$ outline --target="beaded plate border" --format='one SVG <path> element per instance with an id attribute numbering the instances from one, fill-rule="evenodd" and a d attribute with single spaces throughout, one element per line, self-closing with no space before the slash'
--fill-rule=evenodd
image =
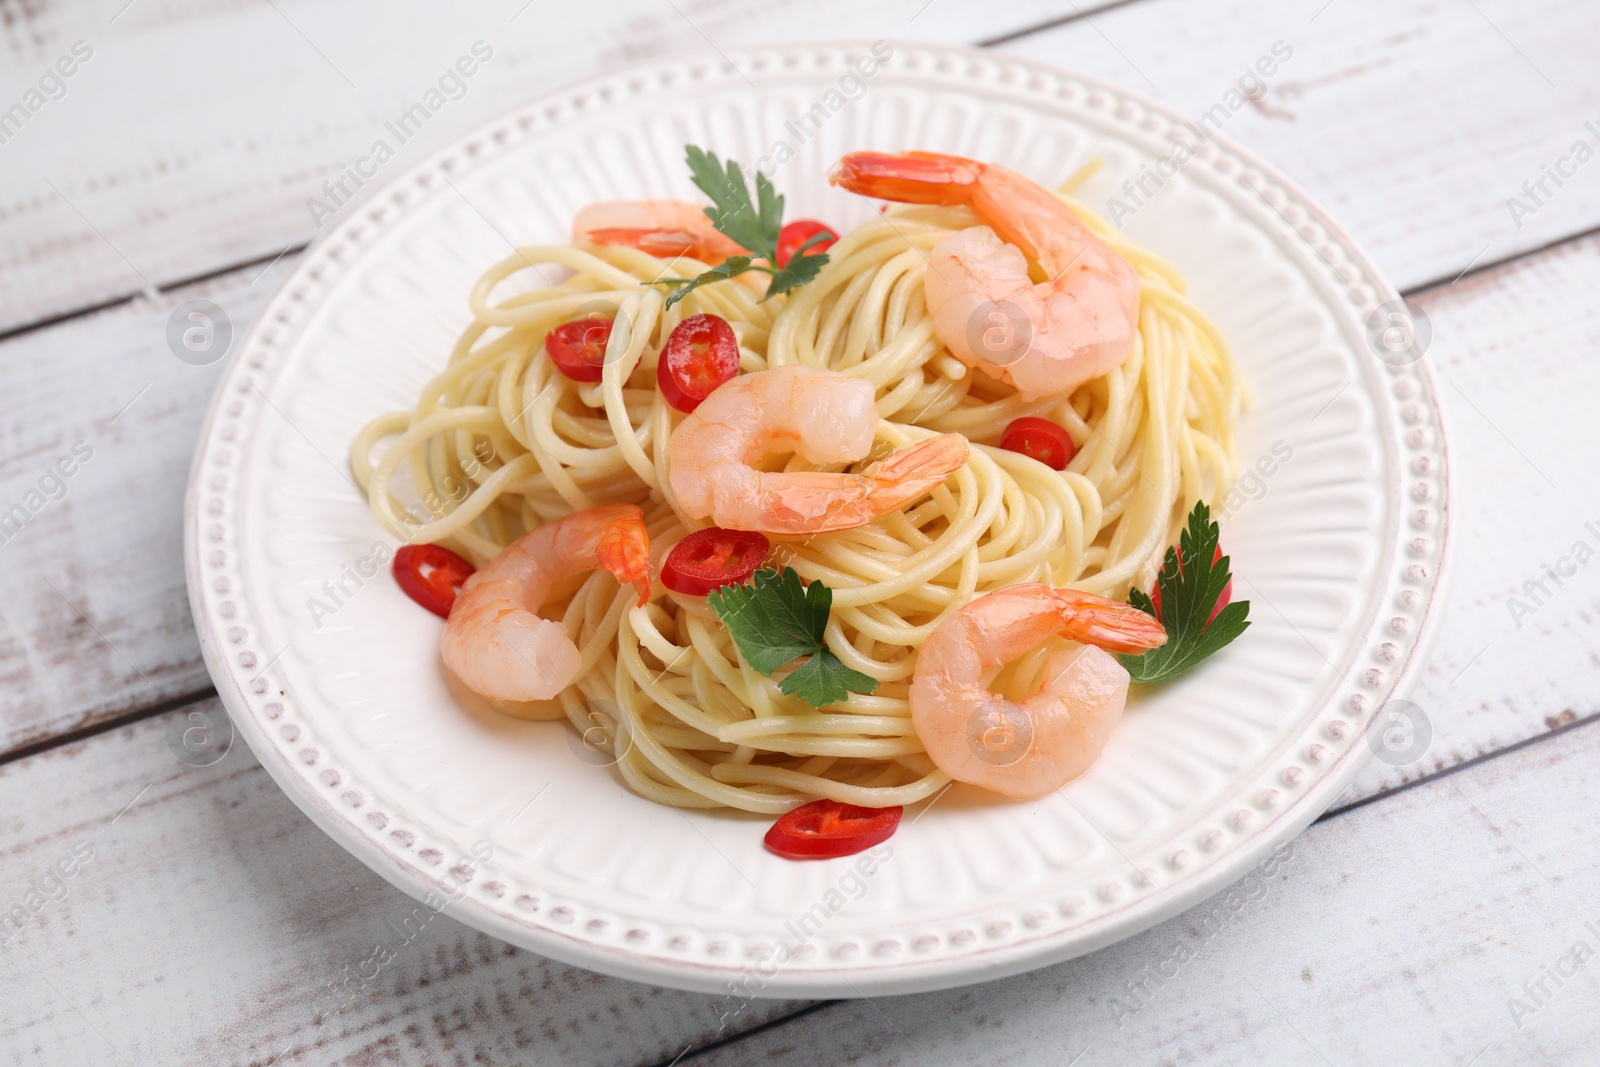
<path id="1" fill-rule="evenodd" d="M 766 939 L 615 914 L 528 884 L 491 864 L 445 866 L 445 843 L 364 786 L 317 742 L 316 708 L 302 708 L 271 679 L 270 652 L 251 642 L 255 609 L 240 598 L 239 505 L 243 490 L 237 470 L 254 421 L 270 404 L 263 389 L 309 317 L 373 235 L 483 159 L 597 110 L 692 85 L 814 72 L 824 90 L 864 42 L 740 49 L 729 62 L 665 62 L 554 92 L 459 139 L 388 183 L 313 245 L 246 335 L 213 401 L 190 476 L 184 529 L 189 594 L 207 665 L 236 727 L 280 787 L 324 830 L 404 892 L 450 900 L 453 917 L 547 956 L 626 978 L 718 993 L 772 948 Z M 1373 397 L 1382 428 L 1407 462 L 1410 511 L 1383 562 L 1379 618 L 1370 619 L 1340 673 L 1347 679 L 1342 698 L 1305 726 L 1284 760 L 1262 769 L 1185 840 L 1137 858 L 1134 873 L 989 914 L 965 914 L 865 943 L 862 937 L 819 938 L 762 986 L 762 996 L 828 996 L 914 992 L 992 979 L 1081 955 L 1152 926 L 1228 885 L 1326 809 L 1366 763 L 1364 733 L 1379 706 L 1408 687 L 1422 660 L 1440 608 L 1448 537 L 1446 440 L 1436 386 L 1424 362 L 1384 371 L 1392 396 Z M 1196 162 L 1213 170 L 1217 191 L 1268 227 L 1323 291 L 1345 332 L 1359 333 L 1369 313 L 1399 296 L 1342 230 L 1289 181 L 1219 135 L 1195 151 Z M 1175 139 L 1186 117 L 1114 86 L 1018 58 L 959 48 L 899 43 L 876 77 L 966 84 L 1104 124 L 1158 152 Z"/>

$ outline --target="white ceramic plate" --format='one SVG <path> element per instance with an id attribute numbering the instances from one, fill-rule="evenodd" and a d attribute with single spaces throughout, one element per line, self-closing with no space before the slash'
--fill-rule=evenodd
<path id="1" fill-rule="evenodd" d="M 794 157 L 775 171 L 792 213 L 853 226 L 874 207 L 823 183 L 829 165 L 847 150 L 923 148 L 994 160 L 1051 183 L 1098 155 L 1107 166 L 1082 194 L 1096 207 L 1188 133 L 1180 115 L 1107 84 L 993 53 L 900 44 L 867 78 L 850 72 L 866 43 L 747 49 L 727 63 L 675 62 L 639 69 L 550 95 L 466 137 L 341 211 L 245 337 L 215 400 L 193 469 L 186 524 L 189 590 L 208 665 L 238 730 L 287 794 L 332 837 L 397 886 L 500 938 L 565 961 L 627 978 L 704 991 L 806 996 L 900 993 L 990 979 L 1079 955 L 1142 930 L 1224 888 L 1330 805 L 1370 754 L 1364 731 L 1379 708 L 1409 685 L 1436 619 L 1447 535 L 1445 443 L 1435 385 L 1421 362 L 1375 357 L 1365 321 L 1396 294 L 1334 223 L 1283 177 L 1219 137 L 1203 147 L 1125 222 L 1128 231 L 1186 272 L 1194 297 L 1230 337 L 1257 396 L 1241 427 L 1241 462 L 1263 465 L 1223 524 L 1239 597 L 1252 600 L 1253 628 L 1199 671 L 1132 706 L 1099 765 L 1060 794 L 1024 805 L 958 789 L 900 827 L 889 859 L 863 878 L 851 859 L 793 864 L 762 850 L 766 819 L 665 809 L 628 793 L 611 771 L 584 761 L 564 725 L 524 723 L 470 710 L 447 689 L 434 651 L 440 624 L 363 561 L 387 541 L 350 482 L 344 455 L 355 429 L 380 411 L 408 406 L 469 318 L 464 296 L 475 276 L 516 242 L 563 241 L 575 209 L 592 199 L 694 195 L 681 155 L 689 141 L 753 165 L 785 144 Z"/>

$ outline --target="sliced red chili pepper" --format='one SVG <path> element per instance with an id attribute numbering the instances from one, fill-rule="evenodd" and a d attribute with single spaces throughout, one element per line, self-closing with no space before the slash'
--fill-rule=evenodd
<path id="1" fill-rule="evenodd" d="M 714 390 L 737 374 L 739 357 L 737 337 L 727 321 L 712 314 L 699 314 L 682 320 L 672 332 L 660 355 L 657 371 L 658 386 L 665 399 L 677 410 L 688 414 Z"/>
<path id="2" fill-rule="evenodd" d="M 831 858 L 854 854 L 887 840 L 896 830 L 903 812 L 903 807 L 871 808 L 845 804 L 829 799 L 822 799 L 800 806 L 780 817 L 763 838 L 767 848 L 780 856 L 793 859 Z"/>
<path id="3" fill-rule="evenodd" d="M 392 565 L 393 574 L 401 589 L 418 604 L 437 615 L 447 618 L 461 586 L 475 571 L 473 564 L 451 551 L 435 544 L 404 545 L 396 552 Z"/>
<path id="4" fill-rule="evenodd" d="M 602 378 L 605 353 L 613 325 L 613 319 L 595 317 L 565 323 L 552 329 L 545 337 L 545 349 L 557 369 L 569 379 L 582 382 L 598 382 Z"/>
<path id="5" fill-rule="evenodd" d="M 776 264 L 781 270 L 797 251 L 817 234 L 826 234 L 825 238 L 817 242 L 807 249 L 807 255 L 824 252 L 838 240 L 837 234 L 828 226 L 818 221 L 809 219 L 792 221 L 781 228 L 776 246 Z"/>
<path id="6" fill-rule="evenodd" d="M 1207 625 L 1231 602 L 1232 580 L 1231 575 L 1207 620 Z M 1153 613 L 1159 620 L 1161 600 L 1159 586 L 1154 586 L 1150 592 L 1153 608 Z M 1219 544 L 1214 553 L 1213 563 L 1223 558 L 1223 552 Z M 1179 557 L 1179 573 L 1182 574 L 1182 556 L 1180 550 Z"/>
<path id="7" fill-rule="evenodd" d="M 1065 428 L 1047 419 L 1036 417 L 1021 417 L 1008 424 L 1003 432 L 1000 444 L 1001 448 L 1026 455 L 1056 470 L 1064 470 L 1075 454 L 1075 446 Z"/>
<path id="8" fill-rule="evenodd" d="M 711 527 L 690 533 L 671 550 L 661 568 L 660 580 L 667 589 L 687 595 L 704 596 L 725 585 L 743 583 L 758 569 L 770 550 L 770 540 L 762 533 Z"/>

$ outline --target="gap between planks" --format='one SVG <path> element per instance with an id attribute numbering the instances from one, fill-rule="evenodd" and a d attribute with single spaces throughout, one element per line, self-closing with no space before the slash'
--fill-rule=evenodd
<path id="1" fill-rule="evenodd" d="M 20 745 L 8 751 L 0 752 L 0 767 L 46 752 L 55 748 L 89 739 L 204 700 L 218 696 L 214 686 L 205 687 L 161 700 L 147 706 L 114 713 L 107 717 L 76 728 Z"/>
<path id="2" fill-rule="evenodd" d="M 1592 713 L 1539 735 L 1525 739 L 1344 806 L 1332 808 L 1315 819 L 1313 825 L 1321 824 L 1423 785 L 1567 734 L 1600 721 L 1600 713 Z M 208 687 L 187 695 L 166 700 L 152 706 L 21 748 L 0 757 L 0 766 L 56 747 L 89 739 L 215 697 L 215 689 Z M 815 1002 L 797 1011 L 772 1019 L 749 1031 L 712 1041 L 698 1047 L 689 1046 L 677 1054 L 676 1058 L 661 1061 L 652 1067 L 678 1067 L 831 1007 L 849 1002 L 849 998 Z"/>
<path id="3" fill-rule="evenodd" d="M 292 259 L 310 249 L 311 240 L 291 243 L 275 255 L 261 255 L 234 262 L 152 287 L 132 291 L 39 320 L 0 330 L 0 343 L 74 321 L 79 318 L 127 305 L 149 294 L 165 294 L 258 266 L 269 266 L 285 258 Z M 1401 296 L 1409 299 L 1450 288 L 1463 281 L 1552 252 L 1600 234 L 1600 225 L 1564 235 L 1540 245 L 1490 260 L 1474 261 L 1453 277 L 1439 276 L 1398 290 Z M 1088 17 L 1086 13 L 1041 24 L 1008 36 L 978 42 L 978 47 L 990 47 L 1016 40 Z M 1106 8 L 1098 9 L 1096 13 L 1147 1 L 1143 0 L 1118 0 Z"/>
<path id="4" fill-rule="evenodd" d="M 1563 724 L 1410 780 L 1386 788 L 1381 791 L 1343 805 L 1336 802 L 1314 819 L 1311 825 L 1316 825 L 1350 813 L 1399 794 L 1562 736 L 1600 721 L 1600 712 L 1593 712 Z M 0 754 L 0 767 L 67 745 L 83 741 L 219 696 L 214 686 L 206 686 L 144 707 L 118 713 L 109 718 L 20 746 Z"/>
<path id="5" fill-rule="evenodd" d="M 976 47 L 988 48 L 1016 42 L 1030 36 L 1058 28 L 1082 20 L 1087 20 L 1091 14 L 1101 14 L 1137 3 L 1145 2 L 1145 0 L 1113 0 L 1113 2 L 1099 6 L 1090 11 L 1083 11 L 1075 2 L 1073 12 L 1026 27 L 973 42 Z"/>
<path id="6" fill-rule="evenodd" d="M 1408 287 L 1400 291 L 1401 295 L 1409 299 L 1439 291 L 1445 291 L 1462 281 L 1556 251 L 1573 244 L 1600 235 L 1600 225 L 1558 237 L 1541 245 L 1509 254 L 1503 257 L 1481 262 L 1474 260 L 1460 273 L 1450 278 L 1440 276 Z"/>
<path id="7" fill-rule="evenodd" d="M 1311 825 L 1319 825 L 1408 791 L 1531 747 L 1600 721 L 1600 713 L 1593 713 L 1538 735 L 1511 744 L 1340 807 L 1335 806 L 1318 816 Z M 751 1030 L 709 1043 L 697 1049 L 687 1049 L 675 1059 L 656 1064 L 651 1067 L 678 1067 L 784 1026 L 831 1007 L 850 1002 L 848 998 L 818 1002 L 798 1011 L 774 1018 Z"/>
<path id="8" fill-rule="evenodd" d="M 79 318 L 127 305 L 149 295 L 160 295 L 221 278 L 231 274 L 257 267 L 269 267 L 282 259 L 296 257 L 310 248 L 310 240 L 291 244 L 275 255 L 262 255 L 235 262 L 163 284 L 129 292 L 100 302 L 69 310 L 50 317 L 0 330 L 0 343 L 22 336 L 71 322 Z"/>
<path id="9" fill-rule="evenodd" d="M 785 1015 L 778 1016 L 748 1030 L 709 1042 L 697 1048 L 688 1046 L 673 1059 L 661 1061 L 650 1067 L 674 1067 L 736 1044 L 745 1038 L 755 1036 L 780 1027 L 839 1004 L 848 1003 L 848 1000 L 833 999 L 819 1001 Z"/>
<path id="10" fill-rule="evenodd" d="M 309 239 L 290 243 L 274 255 L 264 254 L 206 270 L 200 273 L 137 289 L 39 319 L 0 329 L 0 342 L 65 323 L 80 317 L 129 304 L 145 295 L 166 293 L 254 266 L 266 266 L 282 258 L 298 256 L 313 242 Z M 1070 0 L 1073 11 L 1069 14 L 1048 19 L 1019 29 L 972 42 L 974 47 L 991 48 L 1013 43 L 1034 35 L 1050 31 L 1110 11 L 1148 0 L 1114 0 L 1086 11 L 1074 0 Z M 930 6 L 939 0 L 926 0 Z"/>

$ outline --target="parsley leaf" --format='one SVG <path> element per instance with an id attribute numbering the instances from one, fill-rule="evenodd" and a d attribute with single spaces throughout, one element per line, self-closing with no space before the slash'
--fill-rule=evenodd
<path id="1" fill-rule="evenodd" d="M 1231 602 L 1212 619 L 1210 615 L 1230 577 L 1228 556 L 1213 561 L 1220 539 L 1218 524 L 1211 520 L 1208 506 L 1200 501 L 1190 513 L 1185 531 L 1180 535 L 1181 565 L 1178 550 L 1169 547 L 1157 579 L 1160 596 L 1160 619 L 1168 635 L 1167 644 L 1139 655 L 1118 654 L 1119 660 L 1137 682 L 1164 681 L 1183 673 L 1239 636 L 1248 626 L 1249 601 Z M 1150 614 L 1156 614 L 1153 601 L 1142 590 L 1130 590 L 1129 604 Z"/>
<path id="2" fill-rule="evenodd" d="M 792 568 L 785 567 L 781 572 L 767 567 L 754 573 L 751 584 L 726 585 L 710 594 L 707 600 L 728 627 L 746 661 L 759 672 L 770 676 L 774 671 L 820 644 L 831 607 L 831 589 L 815 581 L 807 591 Z"/>
<path id="3" fill-rule="evenodd" d="M 870 693 L 877 687 L 877 681 L 844 665 L 831 650 L 822 647 L 780 683 L 780 690 L 818 708 L 846 699 L 848 692 Z"/>
<path id="4" fill-rule="evenodd" d="M 784 201 L 764 174 L 756 173 L 756 201 L 752 203 L 745 175 L 737 162 L 730 160 L 725 164 L 714 154 L 688 144 L 686 154 L 693 182 L 712 199 L 714 206 L 704 210 L 717 230 L 751 251 L 769 260 L 775 260 L 777 241 L 781 227 Z"/>
<path id="5" fill-rule="evenodd" d="M 691 279 L 660 279 L 658 284 L 680 286 L 668 298 L 664 306 L 670 307 L 700 285 L 737 276 L 753 269 L 762 269 L 753 265 L 751 256 L 740 255 L 730 257 L 718 266 L 705 271 Z"/>
<path id="6" fill-rule="evenodd" d="M 749 585 L 726 585 L 708 595 L 708 602 L 723 621 L 748 664 L 766 676 L 803 655 L 809 658 L 780 682 L 780 690 L 818 708 L 846 699 L 849 692 L 872 693 L 879 683 L 874 679 L 845 665 L 823 642 L 831 609 L 832 591 L 820 580 L 803 587 L 794 569 L 786 567 L 780 571 L 768 568 L 757 571 Z"/>
<path id="7" fill-rule="evenodd" d="M 785 293 L 814 279 L 829 258 L 825 252 L 806 256 L 806 251 L 814 244 L 833 237 L 832 233 L 824 231 L 815 234 L 796 250 L 783 268 L 775 272 L 764 299 Z"/>
<path id="8" fill-rule="evenodd" d="M 693 145 L 686 145 L 686 158 L 693 181 L 714 203 L 703 210 L 716 229 L 749 251 L 749 255 L 732 256 L 722 264 L 693 278 L 659 279 L 653 283 L 677 287 L 667 301 L 668 308 L 701 284 L 727 279 L 754 270 L 774 275 L 764 299 L 788 292 L 814 279 L 828 260 L 827 253 L 805 254 L 807 249 L 830 235 L 818 233 L 800 247 L 781 270 L 777 265 L 777 245 L 780 238 L 785 201 L 765 175 L 755 172 L 755 198 L 751 196 L 745 173 L 736 161 L 725 162 L 712 153 Z"/>

